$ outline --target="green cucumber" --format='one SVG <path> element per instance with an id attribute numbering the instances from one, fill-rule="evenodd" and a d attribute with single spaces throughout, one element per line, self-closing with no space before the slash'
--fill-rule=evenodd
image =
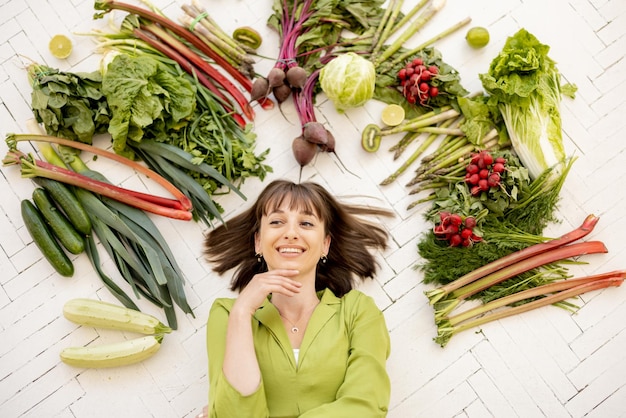
<path id="1" fill-rule="evenodd" d="M 73 276 L 74 268 L 73 264 L 70 260 L 46 223 L 44 217 L 34 204 L 28 198 L 21 201 L 21 212 L 24 223 L 33 240 L 44 256 L 60 275 L 67 277 Z"/>
<path id="2" fill-rule="evenodd" d="M 54 202 L 60 207 L 76 230 L 85 235 L 91 234 L 91 221 L 85 209 L 69 187 L 63 183 L 58 181 L 41 177 L 37 177 L 32 180 L 40 186 L 47 190 Z"/>
<path id="3" fill-rule="evenodd" d="M 79 254 L 83 252 L 85 248 L 84 239 L 75 228 L 69 220 L 57 206 L 46 189 L 39 187 L 33 191 L 32 197 L 35 204 L 47 222 L 55 236 L 68 251 L 73 254 Z"/>

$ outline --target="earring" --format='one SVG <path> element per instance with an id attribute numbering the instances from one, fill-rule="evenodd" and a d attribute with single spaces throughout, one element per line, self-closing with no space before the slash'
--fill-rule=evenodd
<path id="1" fill-rule="evenodd" d="M 327 261 L 327 256 L 323 254 L 320 258 L 320 260 L 324 265 Z"/>
<path id="2" fill-rule="evenodd" d="M 263 258 L 262 254 L 257 252 L 255 255 L 257 258 L 257 262 L 260 263 L 262 262 Z"/>

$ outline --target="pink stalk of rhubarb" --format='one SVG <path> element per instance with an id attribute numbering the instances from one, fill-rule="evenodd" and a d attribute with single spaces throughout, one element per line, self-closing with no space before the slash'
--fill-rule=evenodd
<path id="1" fill-rule="evenodd" d="M 172 194 L 176 200 L 180 203 L 182 210 L 191 211 L 193 207 L 189 198 L 170 182 L 159 174 L 135 161 L 109 151 L 83 143 L 49 135 L 31 134 L 12 134 L 7 137 L 7 142 L 35 141 L 55 144 L 70 147 L 102 156 L 121 163 L 147 176 Z"/>
<path id="2" fill-rule="evenodd" d="M 460 323 L 487 312 L 528 299 L 550 294 L 562 291 L 585 284 L 600 280 L 616 278 L 621 279 L 626 279 L 626 270 L 618 270 L 579 278 L 562 280 L 528 289 L 509 295 L 493 300 L 485 304 L 477 306 L 452 316 L 446 318 L 450 325 L 456 326 Z"/>
<path id="3" fill-rule="evenodd" d="M 106 183 L 44 161 L 33 159 L 17 151 L 11 151 L 3 161 L 6 164 L 20 164 L 22 177 L 42 177 L 85 189 L 97 194 L 122 202 L 134 207 L 159 215 L 181 220 L 192 220 L 191 211 L 180 209 L 180 201 L 172 199 L 164 198 L 130 190 Z"/>
<path id="4" fill-rule="evenodd" d="M 431 304 L 435 303 L 457 289 L 475 281 L 486 275 L 525 259 L 533 256 L 568 244 L 584 237 L 592 231 L 599 220 L 600 219 L 592 214 L 587 216 L 582 225 L 576 229 L 558 238 L 541 243 L 533 245 L 500 258 L 492 262 L 478 268 L 466 274 L 447 284 L 425 292 Z"/>
<path id="5" fill-rule="evenodd" d="M 434 340 L 443 347 L 448 343 L 451 337 L 458 333 L 490 322 L 522 313 L 541 307 L 557 303 L 593 290 L 597 290 L 613 286 L 620 286 L 624 280 L 624 276 L 617 276 L 592 281 L 578 285 L 562 291 L 557 292 L 543 298 L 517 306 L 488 314 L 455 326 L 444 321 L 438 325 L 438 335 Z"/>
<path id="6" fill-rule="evenodd" d="M 491 286 L 530 270 L 554 262 L 587 254 L 602 253 L 609 252 L 606 247 L 601 241 L 588 241 L 586 242 L 576 243 L 555 248 L 524 259 L 514 264 L 484 276 L 480 279 L 455 290 L 450 295 L 452 298 L 465 299 Z"/>

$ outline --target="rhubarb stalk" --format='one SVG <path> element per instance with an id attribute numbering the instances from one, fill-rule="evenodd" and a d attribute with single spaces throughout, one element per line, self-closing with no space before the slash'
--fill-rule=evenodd
<path id="1" fill-rule="evenodd" d="M 524 249 L 520 250 L 480 267 L 465 275 L 447 284 L 425 292 L 432 305 L 456 290 L 500 269 L 507 267 L 517 262 L 542 253 L 565 245 L 571 243 L 584 237 L 592 231 L 599 220 L 600 219 L 592 214 L 587 216 L 582 225 L 576 229 L 558 238 L 530 246 Z"/>
<path id="2" fill-rule="evenodd" d="M 538 267 L 554 262 L 586 254 L 605 253 L 609 251 L 601 241 L 589 241 L 562 246 L 546 251 L 531 257 L 526 258 L 514 264 L 484 276 L 480 279 L 455 290 L 449 294 L 454 298 L 465 299 L 493 285 L 532 269 Z"/>
<path id="3" fill-rule="evenodd" d="M 455 326 L 445 321 L 438 326 L 438 335 L 434 340 L 443 347 L 448 343 L 451 337 L 460 332 L 503 318 L 515 315 L 541 307 L 553 304 L 582 294 L 590 291 L 597 290 L 613 286 L 620 286 L 625 278 L 622 275 L 596 280 L 578 285 L 552 294 L 543 298 L 507 309 L 505 309 L 482 316 Z"/>
<path id="4" fill-rule="evenodd" d="M 120 155 L 83 143 L 53 136 L 36 134 L 11 134 L 7 136 L 7 143 L 11 149 L 15 147 L 10 144 L 25 141 L 33 141 L 51 143 L 93 153 L 121 163 L 147 176 L 169 192 L 179 201 L 182 209 L 188 211 L 192 211 L 192 204 L 188 197 L 186 196 L 170 182 L 152 170 L 134 161 Z"/>

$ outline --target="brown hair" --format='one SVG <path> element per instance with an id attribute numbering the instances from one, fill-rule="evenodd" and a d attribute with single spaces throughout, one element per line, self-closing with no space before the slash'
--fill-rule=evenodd
<path id="1" fill-rule="evenodd" d="M 321 186 L 313 182 L 295 183 L 284 180 L 274 180 L 263 190 L 254 204 L 247 210 L 207 233 L 205 240 L 205 257 L 212 264 L 215 272 L 222 274 L 233 268 L 237 268 L 231 282 L 231 290 L 241 291 L 256 274 L 266 271 L 267 267 L 264 262 L 258 262 L 255 252 L 255 234 L 259 229 L 262 216 L 277 208 L 287 199 L 291 208 L 303 209 L 317 214 L 324 224 L 326 233 L 331 236 L 331 246 L 325 263 L 318 263 L 316 282 L 316 290 L 328 288 L 340 297 L 353 288 L 355 276 L 362 280 L 373 277 L 378 267 L 374 256 L 369 250 L 373 248 L 386 249 L 388 234 L 379 224 L 363 219 L 360 215 L 372 215 L 393 216 L 393 212 L 380 208 L 358 205 L 342 204 Z"/>

